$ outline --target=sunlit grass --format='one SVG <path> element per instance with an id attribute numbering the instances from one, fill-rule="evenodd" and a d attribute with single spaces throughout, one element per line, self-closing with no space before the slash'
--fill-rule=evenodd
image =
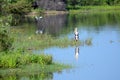
<path id="1" fill-rule="evenodd" d="M 75 10 L 69 10 L 70 15 L 71 14 L 82 13 L 95 13 L 108 12 L 113 12 L 120 11 L 120 6 L 108 6 L 104 5 L 106 6 L 80 6 L 79 9 Z"/>

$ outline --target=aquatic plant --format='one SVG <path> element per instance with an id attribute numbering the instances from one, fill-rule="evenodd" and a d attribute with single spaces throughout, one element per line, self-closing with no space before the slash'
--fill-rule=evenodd
<path id="1" fill-rule="evenodd" d="M 30 50 L 43 49 L 53 46 L 64 47 L 71 46 L 75 46 L 76 44 L 78 45 L 82 44 L 81 43 L 80 39 L 77 43 L 74 39 L 70 39 L 66 37 L 62 38 L 57 38 L 52 36 L 48 34 L 44 34 L 40 35 L 41 34 L 38 35 L 37 33 L 37 35 L 32 33 L 28 33 L 22 29 L 18 29 L 14 30 L 13 28 L 13 31 L 11 31 L 15 39 L 14 46 L 14 47 L 19 48 L 24 48 L 26 50 Z"/>
<path id="2" fill-rule="evenodd" d="M 88 45 L 92 45 L 92 38 L 89 38 L 85 40 L 85 44 Z"/>
<path id="3" fill-rule="evenodd" d="M 51 73 L 56 72 L 61 72 L 61 70 L 66 69 L 72 68 L 70 67 L 72 66 L 58 63 L 53 63 L 50 65 L 45 65 L 41 66 L 40 64 L 33 63 L 35 64 L 30 64 L 21 66 L 18 68 L 10 68 L 4 69 L 0 68 L 0 75 L 3 80 L 7 80 L 5 79 L 9 80 L 10 76 L 12 80 L 14 80 L 15 79 L 16 80 L 16 76 L 17 76 L 17 79 L 22 76 L 26 76 L 27 77 L 31 76 L 32 77 L 36 75 L 38 76 L 38 78 L 43 80 L 45 78 L 46 80 L 47 76 L 52 76 Z M 42 68 L 43 67 L 45 68 Z M 49 75 L 46 75 L 47 74 Z"/>
<path id="4" fill-rule="evenodd" d="M 42 65 L 47 65 L 52 64 L 52 56 L 48 55 L 40 54 L 41 55 L 33 54 L 26 53 L 24 54 L 17 53 L 14 53 L 10 54 L 1 54 L 0 57 L 0 68 L 16 68 L 22 65 L 28 65 L 26 64 L 36 63 Z"/>
<path id="5" fill-rule="evenodd" d="M 63 38 L 65 39 L 57 39 L 49 35 L 46 34 L 40 35 L 31 34 L 33 35 L 29 36 L 29 34 L 25 34 L 25 36 L 22 32 L 21 34 L 18 38 L 17 34 L 14 34 L 15 38 L 14 47 L 18 46 L 16 47 L 21 48 L 23 48 L 23 46 L 25 50 L 29 50 L 42 49 L 47 48 L 53 46 L 57 46 L 61 47 L 68 46 L 73 44 L 73 41 L 66 38 L 67 39 Z M 23 43 L 25 44 L 20 44 Z"/>

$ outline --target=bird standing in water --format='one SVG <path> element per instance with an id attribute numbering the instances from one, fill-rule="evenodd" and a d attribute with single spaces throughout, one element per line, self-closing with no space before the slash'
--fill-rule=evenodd
<path id="1" fill-rule="evenodd" d="M 79 40 L 79 33 L 77 28 L 75 28 L 74 33 L 76 42 L 77 41 Z"/>

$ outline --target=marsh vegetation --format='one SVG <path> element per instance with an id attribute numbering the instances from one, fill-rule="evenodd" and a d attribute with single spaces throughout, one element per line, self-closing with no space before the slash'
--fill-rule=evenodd
<path id="1" fill-rule="evenodd" d="M 33 0 L 19 0 L 21 1 L 13 0 L 4 0 L 0 2 L 0 57 L 0 76 L 3 80 L 7 80 L 23 79 L 54 79 L 54 76 L 58 77 L 58 74 L 62 75 L 63 78 L 63 79 L 67 79 L 63 75 L 69 73 L 63 71 L 62 74 L 61 70 L 71 68 L 71 66 L 56 62 L 56 61 L 60 62 L 73 64 L 79 67 L 74 70 L 70 72 L 70 79 L 74 78 L 75 79 L 79 79 L 79 75 L 83 79 L 87 78 L 85 74 L 92 75 L 86 70 L 95 70 L 88 67 L 94 67 L 98 70 L 102 71 L 95 71 L 94 75 L 99 76 L 95 73 L 102 73 L 106 71 L 105 75 L 109 73 L 105 70 L 112 71 L 111 72 L 111 75 L 115 75 L 113 73 L 119 74 L 117 69 L 119 69 L 119 63 L 117 59 L 119 59 L 119 45 L 120 39 L 119 41 L 120 25 L 120 16 L 119 12 L 120 6 L 119 7 L 120 1 L 118 0 L 105 0 L 101 1 L 89 0 L 66 0 L 66 5 L 67 5 L 66 9 L 68 9 L 70 14 L 58 14 L 53 11 L 53 15 L 44 15 L 44 9 L 35 9 L 31 8 Z M 76 26 L 80 34 L 80 37 L 78 41 L 75 41 L 74 38 L 73 31 Z M 36 22 L 35 19 L 36 14 L 28 17 L 28 15 L 31 12 L 39 14 L 36 16 L 44 16 L 41 20 Z M 43 34 L 37 32 L 43 29 Z M 73 76 L 74 71 L 78 76 Z M 110 59 L 113 58 L 112 60 L 116 60 L 113 63 Z M 75 56 L 76 60 L 73 59 L 73 55 Z M 113 51 L 116 52 L 115 55 L 113 55 Z M 85 72 L 80 71 L 80 69 L 84 70 Z M 119 76 L 115 77 L 120 80 Z M 93 75 L 91 80 L 94 80 Z M 86 63 L 88 68 L 86 69 Z M 100 47 L 98 46 L 100 43 Z M 79 55 L 81 55 L 80 57 L 79 59 Z M 106 56 L 105 58 L 102 56 Z M 107 68 L 103 66 L 107 66 Z M 108 66 L 110 69 L 108 70 Z M 80 2 L 83 1 L 83 3 Z M 117 64 L 114 63 L 117 62 Z"/>

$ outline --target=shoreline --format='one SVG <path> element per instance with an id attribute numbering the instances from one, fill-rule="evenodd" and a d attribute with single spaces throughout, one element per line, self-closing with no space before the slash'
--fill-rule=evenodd
<path id="1" fill-rule="evenodd" d="M 57 11 L 53 10 L 49 11 L 48 10 L 44 11 L 46 10 L 41 11 L 43 10 L 40 11 L 34 10 L 27 15 L 25 16 L 30 16 L 43 15 L 53 15 L 66 14 L 77 14 L 90 13 L 95 13 L 108 12 L 115 12 L 113 11 L 117 12 L 115 11 L 120 11 L 120 6 L 82 6 L 78 9 L 72 9 L 65 11 Z"/>
<path id="2" fill-rule="evenodd" d="M 43 15 L 56 15 L 69 14 L 69 11 L 57 11 L 51 10 L 53 11 L 40 11 L 42 12 L 37 11 L 33 11 L 26 15 L 26 16 L 30 16 Z"/>

